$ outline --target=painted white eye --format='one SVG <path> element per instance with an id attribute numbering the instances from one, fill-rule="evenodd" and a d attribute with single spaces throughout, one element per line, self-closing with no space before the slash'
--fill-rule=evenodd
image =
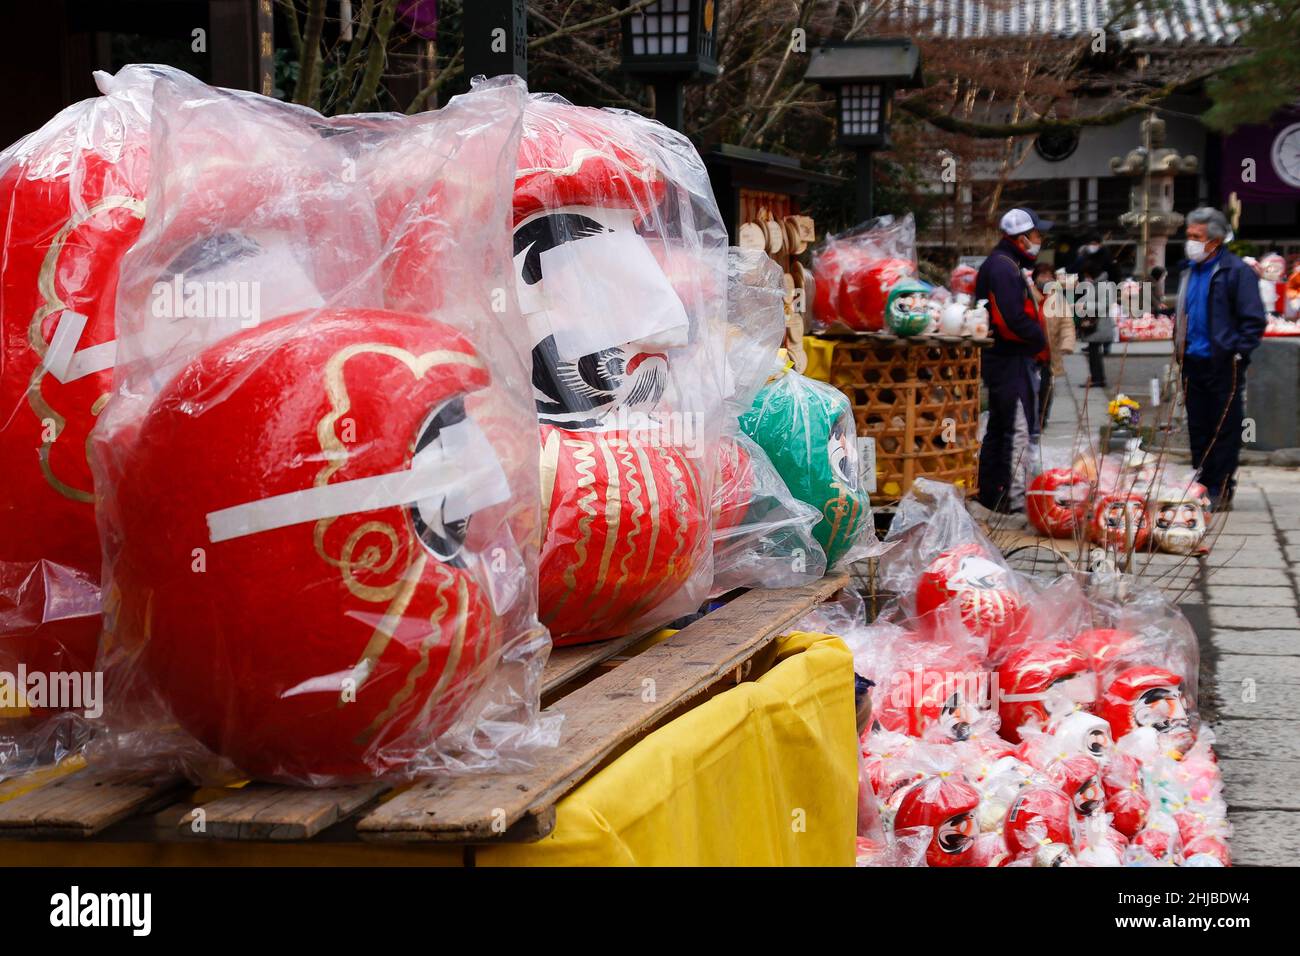
<path id="1" fill-rule="evenodd" d="M 430 489 L 428 496 L 411 505 L 408 510 L 415 532 L 426 550 L 445 563 L 459 564 L 470 520 L 474 514 L 508 499 L 510 491 L 508 482 L 490 442 L 466 412 L 464 399 L 458 396 L 447 401 L 432 411 L 426 419 L 417 436 L 413 467 L 442 463 L 449 466 L 485 467 L 484 480 Z"/>

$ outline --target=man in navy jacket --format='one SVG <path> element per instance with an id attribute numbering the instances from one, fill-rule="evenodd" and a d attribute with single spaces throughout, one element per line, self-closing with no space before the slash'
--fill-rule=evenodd
<path id="1" fill-rule="evenodd" d="M 1015 208 L 1006 213 L 999 224 L 1003 235 L 977 272 L 975 298 L 987 300 L 993 345 L 984 352 L 981 372 L 989 397 L 988 420 L 979 460 L 979 501 L 992 510 L 1008 513 L 1024 509 L 1025 478 L 1039 434 L 1037 361 L 1046 357 L 1048 347 L 1042 318 L 1023 270 L 1033 268 L 1044 235 L 1054 224 L 1040 218 L 1031 209 Z"/>
<path id="2" fill-rule="evenodd" d="M 1189 259 L 1182 269 L 1176 314 L 1176 343 L 1182 371 L 1192 461 L 1216 508 L 1231 501 L 1243 432 L 1243 391 L 1251 354 L 1259 344 L 1267 322 L 1255 272 L 1223 245 L 1230 229 L 1225 216 L 1215 208 L 1201 207 L 1187 215 L 1185 248 Z"/>

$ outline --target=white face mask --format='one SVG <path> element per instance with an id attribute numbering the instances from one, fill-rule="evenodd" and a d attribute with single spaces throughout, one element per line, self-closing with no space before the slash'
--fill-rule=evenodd
<path id="1" fill-rule="evenodd" d="M 1024 252 L 1031 258 L 1036 258 L 1041 248 L 1041 243 L 1033 243 L 1023 248 Z"/>
<path id="2" fill-rule="evenodd" d="M 1204 260 L 1206 255 L 1206 246 L 1204 242 L 1190 239 L 1185 241 L 1185 251 L 1190 260 L 1198 263 Z"/>

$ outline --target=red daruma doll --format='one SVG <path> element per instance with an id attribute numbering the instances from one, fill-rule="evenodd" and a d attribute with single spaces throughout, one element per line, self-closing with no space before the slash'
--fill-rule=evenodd
<path id="1" fill-rule="evenodd" d="M 516 288 L 531 351 L 533 395 L 541 428 L 541 477 L 546 527 L 539 572 L 539 615 L 559 646 L 621 635 L 677 595 L 711 558 L 709 474 L 699 448 L 691 448 L 681 426 L 699 420 L 701 390 L 708 384 L 683 373 L 699 334 L 679 294 L 640 232 L 669 230 L 659 211 L 669 200 L 672 174 L 657 164 L 666 154 L 648 122 L 534 97 L 526 110 L 514 196 L 514 252 Z M 692 248 L 694 225 L 678 222 L 685 247 Z"/>
<path id="2" fill-rule="evenodd" d="M 114 305 L 119 262 L 142 228 L 147 174 L 147 124 L 153 75 L 133 66 L 115 77 L 97 77 L 108 95 L 72 106 L 0 156 L 0 476 L 0 671 L 15 675 L 20 666 L 30 673 L 88 672 L 93 666 L 100 627 L 100 547 L 94 517 L 94 490 L 86 452 L 88 436 L 108 395 L 115 347 Z M 19 700 L 16 714 L 0 706 L 0 734 L 6 718 L 41 711 L 40 701 Z"/>
<path id="3" fill-rule="evenodd" d="M 982 546 L 976 543 L 967 543 L 943 552 L 928 565 L 918 580 L 916 596 L 917 614 L 924 616 L 952 602 L 959 610 L 962 622 L 970 632 L 989 638 L 994 651 L 1010 640 L 1020 626 L 1025 614 L 1025 606 L 1016 588 L 1011 571 L 991 559 Z"/>
<path id="4" fill-rule="evenodd" d="M 1031 481 L 1026 500 L 1026 513 L 1031 524 L 1041 533 L 1053 538 L 1069 538 L 1086 525 L 1090 483 L 1086 477 L 1069 468 L 1058 468 L 1044 471 Z"/>
<path id="5" fill-rule="evenodd" d="M 835 244 L 818 256 L 815 278 L 814 313 L 818 321 L 828 325 L 838 321 L 856 331 L 880 331 L 884 329 L 886 303 L 890 291 L 898 282 L 915 274 L 915 269 L 910 261 L 896 258 L 879 258 L 866 251 L 844 244 Z"/>
<path id="6" fill-rule="evenodd" d="M 926 850 L 926 862 L 931 867 L 971 866 L 974 859 L 972 852 L 978 827 L 975 815 L 980 801 L 979 791 L 956 775 L 945 772 L 922 780 L 911 786 L 901 798 L 894 821 L 895 832 L 922 826 L 933 827 L 933 834 Z"/>
<path id="7" fill-rule="evenodd" d="M 115 636 L 138 654 L 149 683 L 179 723 L 206 746 L 254 776 L 314 782 L 369 776 L 397 766 L 448 728 L 492 670 L 500 638 L 482 567 L 480 523 L 511 495 L 498 458 L 471 415 L 473 396 L 490 385 L 483 359 L 460 333 L 426 318 L 366 308 L 290 315 L 224 339 L 192 359 L 154 399 L 123 455 L 112 504 L 120 548 L 112 572 L 121 603 Z"/>

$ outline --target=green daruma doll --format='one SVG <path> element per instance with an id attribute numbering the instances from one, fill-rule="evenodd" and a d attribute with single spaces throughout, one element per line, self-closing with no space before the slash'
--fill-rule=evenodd
<path id="1" fill-rule="evenodd" d="M 860 539 L 873 531 L 868 495 L 861 487 L 855 425 L 848 399 L 834 388 L 789 370 L 760 389 L 751 408 L 740 417 L 741 429 L 767 453 L 794 497 L 818 509 L 823 516 L 812 532 L 825 551 L 828 565 L 835 566 Z"/>
<path id="2" fill-rule="evenodd" d="M 885 319 L 887 328 L 896 335 L 910 337 L 924 333 L 929 325 L 931 320 L 929 307 L 932 288 L 928 283 L 912 278 L 903 278 L 892 287 L 887 297 Z"/>

